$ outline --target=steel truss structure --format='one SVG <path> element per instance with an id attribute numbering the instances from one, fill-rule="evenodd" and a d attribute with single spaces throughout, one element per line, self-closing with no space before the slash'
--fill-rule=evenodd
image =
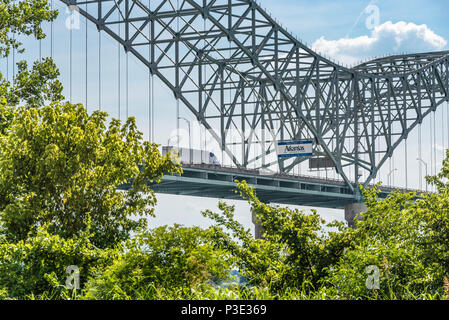
<path id="1" fill-rule="evenodd" d="M 355 183 L 369 184 L 376 176 L 380 168 L 409 133 L 443 102 L 448 101 L 449 79 L 449 52 L 440 52 L 392 56 L 374 60 L 352 68 L 343 67 L 314 52 L 285 29 L 254 0 L 60 0 L 78 11 L 118 42 L 145 65 L 153 75 L 157 76 L 211 133 L 236 166 L 243 169 L 256 162 L 266 168 L 279 165 L 280 171 L 287 172 L 306 159 L 278 160 L 275 156 L 275 141 L 311 138 L 315 140 L 314 154 L 332 159 L 338 173 L 353 192 Z"/>

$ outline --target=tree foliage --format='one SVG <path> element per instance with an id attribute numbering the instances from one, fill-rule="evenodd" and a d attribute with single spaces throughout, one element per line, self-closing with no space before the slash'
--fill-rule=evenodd
<path id="1" fill-rule="evenodd" d="M 27 61 L 19 61 L 16 66 L 17 72 L 11 81 L 0 72 L 0 134 L 3 134 L 11 122 L 14 114 L 14 107 L 22 104 L 28 107 L 40 107 L 50 102 L 62 101 L 64 98 L 62 94 L 62 85 L 58 79 L 59 71 L 51 58 L 45 58 L 40 61 L 35 61 L 30 69 Z M 48 22 L 54 20 L 58 14 L 58 10 L 51 10 L 50 4 L 48 0 L 15 1 L 9 0 L 2 0 L 0 3 L 0 56 L 7 58 L 13 49 L 19 54 L 25 52 L 22 44 L 18 39 L 19 36 L 31 36 L 37 39 L 44 39 L 46 36 L 43 31 L 41 26 L 44 21 Z"/>
<path id="2" fill-rule="evenodd" d="M 62 85 L 58 79 L 59 71 L 51 58 L 46 58 L 41 61 L 35 62 L 30 70 L 26 61 L 21 61 L 17 63 L 17 75 L 12 83 L 8 82 L 0 73 L 0 95 L 2 98 L 1 105 L 6 106 L 16 106 L 22 103 L 28 107 L 40 107 L 49 102 L 61 101 L 65 98 L 62 94 Z"/>
<path id="3" fill-rule="evenodd" d="M 143 141 L 142 134 L 137 130 L 134 119 L 130 118 L 123 124 L 114 119 L 106 126 L 106 113 L 96 111 L 90 116 L 82 105 L 78 105 L 54 103 L 39 109 L 18 108 L 6 134 L 0 137 L 0 218 L 3 233 L 9 241 L 19 241 L 35 234 L 40 225 L 51 222 L 50 232 L 66 238 L 73 237 L 86 230 L 88 218 L 92 221 L 93 244 L 102 248 L 109 247 L 129 237 L 130 233 L 146 225 L 146 217 L 153 215 L 156 200 L 153 192 L 148 186 L 148 182 L 160 180 L 164 172 L 179 172 L 179 168 L 171 162 L 168 156 L 162 157 L 158 151 L 157 146 Z M 131 183 L 129 192 L 120 192 L 117 187 L 127 183 Z"/>
<path id="4" fill-rule="evenodd" d="M 268 287 L 272 293 L 277 295 L 292 288 L 303 288 L 306 296 L 313 296 L 314 292 L 323 292 L 335 299 L 416 299 L 442 297 L 448 294 L 449 261 L 449 150 L 441 171 L 436 177 L 427 177 L 428 182 L 436 186 L 439 192 L 426 194 L 414 192 L 410 193 L 393 192 L 385 199 L 379 199 L 379 186 L 369 189 L 361 188 L 368 208 L 361 221 L 357 221 L 355 229 L 348 228 L 344 224 L 334 222 L 326 226 L 314 210 L 310 214 L 297 210 L 265 204 L 259 201 L 252 188 L 244 182 L 237 185 L 241 196 L 248 199 L 255 217 L 261 224 L 263 231 L 263 239 L 254 241 L 249 231 L 235 220 L 233 207 L 220 202 L 219 207 L 222 213 L 207 211 L 202 214 L 214 220 L 217 226 L 215 236 L 235 257 L 240 268 L 251 284 L 260 287 Z M 380 282 L 379 289 L 367 285 L 372 274 L 368 272 L 370 266 L 377 268 Z"/>
<path id="5" fill-rule="evenodd" d="M 133 118 L 120 122 L 99 111 L 89 114 L 83 106 L 63 103 L 62 85 L 58 80 L 59 72 L 51 58 L 30 64 L 24 61 L 17 63 L 17 74 L 11 82 L 0 73 L 0 299 L 59 299 L 72 297 L 64 285 L 67 266 L 76 265 L 80 269 L 82 291 L 73 291 L 85 299 L 411 299 L 449 298 L 449 151 L 439 174 L 425 179 L 436 187 L 437 193 L 393 193 L 383 200 L 379 199 L 379 188 L 361 189 L 368 209 L 354 230 L 337 221 L 326 225 L 317 213 L 266 204 L 259 200 L 253 188 L 244 182 L 237 184 L 237 192 L 248 201 L 256 219 L 263 228 L 263 239 L 255 240 L 250 231 L 235 219 L 235 207 L 219 202 L 219 213 L 208 210 L 202 213 L 215 223 L 207 230 L 178 226 L 148 229 L 147 218 L 153 215 L 156 198 L 147 182 L 159 182 L 164 173 L 181 173 L 181 168 L 170 161 L 170 155 L 162 156 L 155 145 L 144 141 Z M 40 23 L 54 20 L 58 12 L 51 10 L 48 0 L 15 1 L 1 0 L 0 5 L 0 56 L 7 57 L 13 49 L 20 53 L 24 50 L 17 36 L 26 35 L 41 39 L 45 37 Z M 249 286 L 226 289 L 216 287 L 220 280 L 226 280 L 231 270 L 236 268 L 247 279 Z M 367 267 L 375 267 L 379 272 L 379 288 L 367 287 Z M 128 186 L 127 192 L 118 190 L 117 186 Z"/>
<path id="6" fill-rule="evenodd" d="M 37 39 L 44 39 L 46 36 L 41 27 L 42 23 L 46 21 L 52 21 L 56 18 L 58 13 L 57 10 L 51 10 L 51 6 L 49 0 L 2 0 L 0 3 L 0 55 L 3 57 L 9 56 L 11 49 L 15 49 L 19 52 L 23 52 L 22 43 L 18 40 L 18 36 L 22 35 L 35 37 Z"/>
<path id="7" fill-rule="evenodd" d="M 355 230 L 351 231 L 353 241 L 343 257 L 330 276 L 329 280 L 344 298 L 384 298 L 393 296 L 399 298 L 421 298 L 423 293 L 427 293 L 440 296 L 444 296 L 444 285 L 449 276 L 449 186 L 447 182 L 449 177 L 449 151 L 438 176 L 426 177 L 429 183 L 437 187 L 437 193 L 406 193 L 394 192 L 385 200 L 378 200 L 378 187 L 363 192 L 368 210 L 363 215 L 363 220 L 357 222 Z M 372 264 L 380 269 L 380 285 L 378 290 L 370 290 L 366 288 L 366 275 L 365 268 Z"/>
<path id="8" fill-rule="evenodd" d="M 86 297 L 90 299 L 126 299 L 149 298 L 147 292 L 154 288 L 161 290 L 176 290 L 180 288 L 193 288 L 205 286 L 212 281 L 226 280 L 233 261 L 228 252 L 217 247 L 211 240 L 211 230 L 203 230 L 198 227 L 189 228 L 176 225 L 172 227 L 163 226 L 142 233 L 124 246 L 121 251 L 121 255 L 109 266 L 105 270 L 102 275 L 91 279 L 86 288 Z"/>
<path id="9" fill-rule="evenodd" d="M 223 202 L 219 204 L 220 213 L 215 213 L 209 210 L 202 213 L 213 220 L 219 228 L 215 228 L 215 237 L 222 246 L 231 252 L 236 258 L 239 268 L 252 285 L 268 287 L 274 290 L 282 290 L 289 287 L 302 287 L 313 288 L 326 274 L 326 268 L 337 261 L 341 255 L 348 241 L 346 233 L 332 232 L 323 236 L 324 220 L 314 211 L 310 214 L 300 210 L 286 207 L 268 205 L 260 201 L 255 194 L 254 189 L 245 182 L 241 182 L 236 185 L 242 197 L 248 199 L 252 211 L 255 215 L 255 219 L 261 222 L 263 235 L 261 240 L 256 240 L 252 237 L 251 233 L 235 220 L 234 215 L 235 208 Z M 340 223 L 332 223 L 333 228 L 347 229 Z"/>
<path id="10" fill-rule="evenodd" d="M 27 299 L 41 295 L 46 294 L 56 299 L 69 295 L 65 280 L 70 276 L 66 273 L 68 266 L 75 266 L 79 267 L 80 283 L 82 287 L 90 276 L 95 275 L 102 266 L 108 265 L 116 254 L 115 250 L 102 250 L 94 246 L 90 240 L 89 232 L 82 233 L 78 236 L 66 239 L 48 232 L 47 228 L 44 226 L 39 228 L 35 235 L 14 243 L 1 239 L 0 244 L 0 290 L 6 299 Z"/>

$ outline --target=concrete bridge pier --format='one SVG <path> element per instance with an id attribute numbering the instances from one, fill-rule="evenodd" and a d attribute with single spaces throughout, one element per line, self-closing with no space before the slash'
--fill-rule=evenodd
<path id="1" fill-rule="evenodd" d="M 348 227 L 354 228 L 355 226 L 355 219 L 362 220 L 362 216 L 359 214 L 361 214 L 367 211 L 367 208 L 364 203 L 353 203 L 345 206 L 344 211 L 345 215 L 345 219 L 348 223 Z"/>
<path id="2" fill-rule="evenodd" d="M 256 240 L 261 239 L 263 239 L 262 232 L 263 234 L 263 229 L 261 223 L 258 219 L 257 220 L 255 214 L 251 209 L 252 217 L 252 221 L 255 227 L 255 238 Z M 259 198 L 259 200 L 268 205 L 270 204 L 270 201 L 260 200 Z"/>
<path id="3" fill-rule="evenodd" d="M 252 221 L 255 227 L 255 238 L 256 240 L 261 239 L 263 239 L 262 234 L 262 227 L 260 222 L 255 216 L 255 214 L 252 210 Z"/>

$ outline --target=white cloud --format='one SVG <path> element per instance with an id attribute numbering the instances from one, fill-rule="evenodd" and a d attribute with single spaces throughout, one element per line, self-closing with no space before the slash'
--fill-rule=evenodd
<path id="1" fill-rule="evenodd" d="M 331 57 L 336 60 L 349 65 L 353 65 L 361 60 L 365 60 L 376 56 L 406 52 L 408 53 L 415 52 L 422 52 L 443 50 L 447 46 L 447 41 L 442 37 L 433 32 L 427 25 L 417 25 L 413 23 L 400 22 L 394 23 L 388 21 L 378 26 L 373 29 L 370 36 L 366 35 L 354 38 L 344 38 L 337 40 L 328 40 L 322 37 L 317 40 L 312 44 L 312 48 L 316 51 Z"/>

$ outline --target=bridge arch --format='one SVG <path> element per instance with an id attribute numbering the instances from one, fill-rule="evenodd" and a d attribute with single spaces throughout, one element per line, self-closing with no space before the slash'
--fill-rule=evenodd
<path id="1" fill-rule="evenodd" d="M 354 192 L 354 183 L 368 184 L 375 178 L 380 168 L 415 127 L 428 115 L 449 98 L 449 52 L 438 52 L 393 56 L 376 59 L 348 69 L 316 53 L 294 37 L 253 0 L 184 0 L 177 2 L 173 0 L 60 0 L 66 4 L 78 6 L 79 12 L 118 42 L 144 64 L 150 72 L 161 80 L 211 134 L 237 167 L 246 167 L 262 158 L 261 167 L 279 166 L 281 170 L 287 172 L 306 159 L 282 160 L 272 159 L 276 141 L 311 138 L 316 141 L 314 154 L 330 158 L 342 178 Z M 232 129 L 240 133 L 239 152 L 232 151 L 228 139 Z M 268 132 L 268 138 L 257 133 L 258 129 Z M 354 172 L 355 181 L 350 180 L 349 171 Z M 252 159 L 251 151 L 257 151 Z"/>

